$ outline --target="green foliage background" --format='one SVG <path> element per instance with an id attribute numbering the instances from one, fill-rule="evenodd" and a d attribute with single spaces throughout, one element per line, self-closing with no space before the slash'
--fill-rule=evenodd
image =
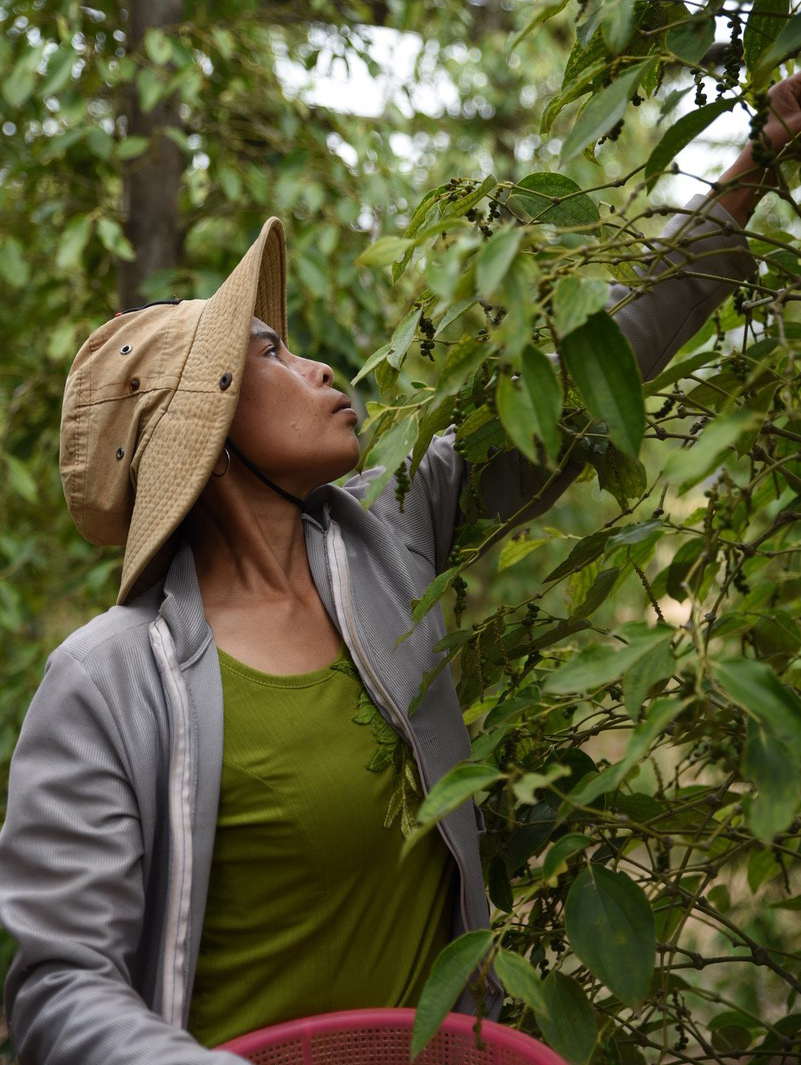
<path id="1" fill-rule="evenodd" d="M 801 1045 L 801 970 L 797 934 L 801 730 L 798 536 L 801 422 L 795 361 L 801 337 L 794 289 L 799 270 L 792 165 L 784 169 L 785 192 L 761 209 L 750 230 L 761 270 L 684 349 L 667 372 L 645 388 L 628 372 L 630 353 L 601 308 L 609 280 L 637 281 L 634 267 L 664 220 L 646 211 L 669 200 L 671 162 L 686 139 L 674 107 L 700 85 L 692 132 L 725 110 L 758 111 L 758 94 L 801 43 L 800 18 L 785 0 L 748 3 L 601 2 L 366 3 L 217 1 L 192 10 L 191 19 L 129 48 L 125 7 L 42 1 L 0 5 L 0 462 L 0 648 L 0 788 L 24 713 L 50 649 L 78 624 L 114 601 L 119 559 L 80 541 L 63 506 L 56 462 L 60 397 L 67 368 L 82 338 L 117 309 L 117 264 L 130 258 L 123 194 L 128 167 L 146 166 L 153 145 L 126 135 L 125 100 L 132 87 L 145 110 L 178 95 L 180 122 L 166 132 L 183 153 L 180 265 L 149 279 L 147 296 L 205 296 L 214 290 L 270 213 L 286 219 L 291 250 L 290 334 L 295 351 L 333 363 L 342 385 L 370 365 L 357 387 L 366 408 L 364 463 L 382 462 L 401 487 L 430 435 L 454 422 L 459 446 L 479 478 L 492 449 L 516 445 L 551 477 L 570 454 L 587 467 L 560 504 L 537 522 L 497 527 L 465 500 L 470 517 L 445 574 L 416 608 L 421 614 L 440 597 L 456 617 L 445 646 L 474 736 L 474 759 L 435 788 L 420 815 L 425 826 L 474 794 L 487 817 L 486 871 L 495 924 L 445 951 L 421 1009 L 418 1044 L 427 1039 L 476 964 L 492 960 L 509 994 L 503 1019 L 548 1041 L 573 1064 L 797 1059 Z M 294 85 L 334 64 L 366 64 L 378 76 L 376 25 L 419 36 L 414 74 L 373 119 L 310 103 Z M 449 107 L 423 109 L 434 78 L 448 78 Z M 714 51 L 712 19 L 730 42 Z M 581 360 L 588 343 L 605 358 Z"/>

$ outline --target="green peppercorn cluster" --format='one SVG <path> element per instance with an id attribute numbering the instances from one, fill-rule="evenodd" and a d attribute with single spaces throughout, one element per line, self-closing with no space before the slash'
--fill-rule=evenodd
<path id="1" fill-rule="evenodd" d="M 398 502 L 400 512 L 404 513 L 405 499 L 411 484 L 405 459 L 399 466 L 395 473 L 395 497 Z"/>
<path id="2" fill-rule="evenodd" d="M 455 202 L 472 192 L 476 187 L 476 181 L 471 179 L 465 179 L 452 176 L 447 184 L 448 191 L 444 198 L 446 202 Z"/>

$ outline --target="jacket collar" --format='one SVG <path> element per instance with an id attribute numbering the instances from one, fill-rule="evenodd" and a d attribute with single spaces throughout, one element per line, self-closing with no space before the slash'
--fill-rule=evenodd
<path id="1" fill-rule="evenodd" d="M 191 664 L 204 652 L 212 638 L 211 629 L 206 619 L 195 568 L 193 554 L 188 544 L 183 543 L 179 548 L 172 562 L 164 582 L 160 613 L 168 625 L 174 642 L 177 660 L 182 669 Z"/>

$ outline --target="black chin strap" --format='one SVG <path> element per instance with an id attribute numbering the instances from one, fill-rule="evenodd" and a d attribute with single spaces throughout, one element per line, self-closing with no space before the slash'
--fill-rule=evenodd
<path id="1" fill-rule="evenodd" d="M 252 461 L 247 458 L 229 438 L 226 442 L 226 446 L 237 458 L 254 476 L 271 489 L 299 507 L 304 514 L 307 509 L 304 501 L 276 484 L 265 475 Z"/>

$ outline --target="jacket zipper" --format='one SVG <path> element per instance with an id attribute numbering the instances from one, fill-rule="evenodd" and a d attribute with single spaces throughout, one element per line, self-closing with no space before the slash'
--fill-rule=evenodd
<path id="1" fill-rule="evenodd" d="M 408 720 L 395 703 L 374 669 L 359 636 L 354 616 L 348 565 L 345 546 L 338 524 L 330 518 L 325 537 L 335 607 L 342 629 L 342 636 L 374 700 L 385 707 L 394 726 L 410 745 L 421 773 L 421 779 L 425 793 L 429 791 L 428 782 L 423 771 L 423 763 L 414 732 L 408 725 Z M 460 892 L 460 913 L 465 931 L 469 930 L 465 901 L 467 872 L 449 829 L 443 821 L 438 826 L 460 871 L 462 888 Z"/>
<path id="2" fill-rule="evenodd" d="M 173 738 L 169 770 L 169 827 L 170 833 L 169 884 L 164 936 L 165 944 L 162 966 L 162 1015 L 169 1024 L 182 1028 L 185 992 L 186 946 L 189 928 L 193 854 L 191 819 L 188 692 L 176 658 L 173 641 L 166 622 L 160 616 L 150 627 L 151 644 L 159 667 L 168 704 L 172 710 Z"/>

